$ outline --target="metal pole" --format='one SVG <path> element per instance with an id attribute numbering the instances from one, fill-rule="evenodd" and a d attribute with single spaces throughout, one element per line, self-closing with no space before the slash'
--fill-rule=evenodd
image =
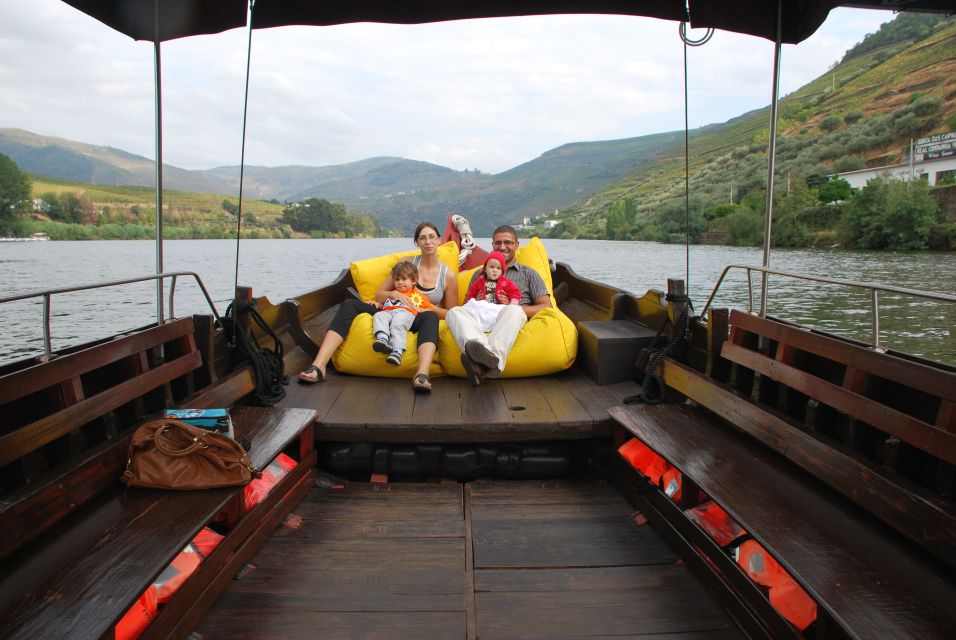
<path id="1" fill-rule="evenodd" d="M 686 39 L 682 38 L 683 43 L 684 81 L 684 114 L 685 118 L 684 141 L 685 181 L 685 275 L 686 290 L 685 294 L 690 296 L 689 261 L 689 244 L 690 234 L 689 211 L 689 110 L 688 87 L 688 72 L 687 55 L 688 45 Z"/>
<path id="2" fill-rule="evenodd" d="M 235 297 L 238 288 L 239 252 L 241 232 L 245 154 L 249 87 L 251 63 L 251 41 L 253 29 L 253 15 L 255 0 L 250 0 L 248 8 L 248 24 L 247 59 L 243 111 L 240 166 L 239 199 L 237 214 L 236 249 L 235 276 L 233 293 Z"/>
<path id="3" fill-rule="evenodd" d="M 162 207 L 163 203 L 162 190 L 163 181 L 162 176 L 162 109 L 161 86 L 161 47 L 159 33 L 160 0 L 154 0 L 154 73 L 155 95 L 155 131 L 156 153 L 156 211 L 155 215 L 156 225 L 155 256 L 156 274 L 164 273 L 163 244 L 163 218 Z M 163 291 L 164 287 L 163 280 L 160 278 L 156 280 L 156 297 L 157 325 L 163 325 L 165 316 Z"/>
<path id="4" fill-rule="evenodd" d="M 782 0 L 777 1 L 777 22 L 774 58 L 773 83 L 771 109 L 770 136 L 768 154 L 768 175 L 766 201 L 763 245 L 762 266 L 768 269 L 772 228 L 772 223 L 774 184 L 777 116 L 782 33 Z M 766 317 L 766 310 L 768 276 L 767 272 L 762 272 L 761 283 L 760 308 L 760 317 Z"/>

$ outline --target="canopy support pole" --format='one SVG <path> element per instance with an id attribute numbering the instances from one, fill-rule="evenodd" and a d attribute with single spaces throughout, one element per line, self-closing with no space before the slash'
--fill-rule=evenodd
<path id="1" fill-rule="evenodd" d="M 776 139 L 777 127 L 777 109 L 778 105 L 782 31 L 782 0 L 777 1 L 777 11 L 776 36 L 775 42 L 770 131 L 768 153 L 768 169 L 762 259 L 762 267 L 769 268 L 770 249 L 772 233 Z M 761 276 L 761 288 L 759 312 L 760 317 L 766 317 L 768 275 L 765 270 Z"/>
<path id="2" fill-rule="evenodd" d="M 163 241 L 163 187 L 162 166 L 163 162 L 162 151 L 162 109 L 161 86 L 161 46 L 159 34 L 159 0 L 154 0 L 154 73 L 155 95 L 155 132 L 156 154 L 156 211 L 155 215 L 156 227 L 155 252 L 156 274 L 164 273 Z M 156 279 L 156 297 L 157 325 L 163 325 L 165 320 L 164 301 L 164 285 L 162 277 Z"/>
<path id="3" fill-rule="evenodd" d="M 249 88 L 251 63 L 251 46 L 253 27 L 253 15 L 255 0 L 250 0 L 248 7 L 248 25 L 247 58 L 244 95 L 242 129 L 238 205 L 236 216 L 236 250 L 234 292 L 238 292 L 238 277 L 240 258 L 240 247 L 242 212 L 246 139 Z"/>

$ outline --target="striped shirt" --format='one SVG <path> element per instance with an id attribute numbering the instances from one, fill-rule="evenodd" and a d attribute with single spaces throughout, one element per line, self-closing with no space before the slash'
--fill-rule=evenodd
<path id="1" fill-rule="evenodd" d="M 521 305 L 532 305 L 539 297 L 549 295 L 545 283 L 539 274 L 533 269 L 515 262 L 509 267 L 504 275 L 514 283 L 519 290 L 521 295 L 520 302 Z M 469 288 L 479 276 L 482 270 L 478 269 L 473 275 L 469 284 Z"/>

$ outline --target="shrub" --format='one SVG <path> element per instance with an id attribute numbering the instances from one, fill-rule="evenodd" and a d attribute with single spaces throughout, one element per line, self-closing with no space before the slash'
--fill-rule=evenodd
<path id="1" fill-rule="evenodd" d="M 848 125 L 854 124 L 863 118 L 863 114 L 858 111 L 854 111 L 848 113 L 844 115 L 844 122 Z"/>
<path id="2" fill-rule="evenodd" d="M 918 180 L 907 182 L 877 178 L 872 180 L 852 200 L 840 224 L 841 238 L 847 246 L 868 249 L 921 249 L 926 247 L 931 228 L 937 223 L 938 204 L 929 193 L 929 187 L 924 181 Z"/>
<path id="3" fill-rule="evenodd" d="M 849 199 L 853 192 L 852 188 L 846 180 L 836 178 L 820 186 L 817 193 L 817 197 L 820 202 L 827 203 Z"/>
<path id="4" fill-rule="evenodd" d="M 950 132 L 956 132 L 956 112 L 950 116 L 946 120 L 947 127 Z"/>
<path id="5" fill-rule="evenodd" d="M 947 222 L 934 225 L 930 230 L 926 243 L 928 248 L 934 250 L 956 250 L 956 222 Z"/>
<path id="6" fill-rule="evenodd" d="M 823 120 L 817 125 L 820 129 L 827 132 L 831 132 L 837 129 L 840 125 L 840 121 L 839 117 L 835 116 L 829 116 Z"/>
<path id="7" fill-rule="evenodd" d="M 734 245 L 759 246 L 762 240 L 763 220 L 762 216 L 748 207 L 741 207 L 736 211 L 726 217 L 726 224 L 728 235 L 728 243 Z"/>
<path id="8" fill-rule="evenodd" d="M 914 136 L 919 132 L 923 124 L 921 120 L 917 117 L 915 113 L 908 113 L 897 118 L 894 118 L 893 125 L 893 129 L 898 135 L 905 136 Z"/>
<path id="9" fill-rule="evenodd" d="M 916 116 L 921 118 L 925 118 L 939 113 L 942 107 L 942 99 L 935 97 L 929 96 L 920 99 L 913 104 L 913 110 Z"/>
<path id="10" fill-rule="evenodd" d="M 860 170 L 865 168 L 865 162 L 860 156 L 844 156 L 834 161 L 834 170 L 838 173 Z"/>

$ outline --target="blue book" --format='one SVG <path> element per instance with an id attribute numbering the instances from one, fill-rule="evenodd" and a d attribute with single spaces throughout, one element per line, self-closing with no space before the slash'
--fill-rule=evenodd
<path id="1" fill-rule="evenodd" d="M 232 422 L 227 409 L 185 409 L 168 409 L 165 413 L 165 417 L 182 421 L 193 426 L 221 433 L 230 437 L 234 437 Z"/>

